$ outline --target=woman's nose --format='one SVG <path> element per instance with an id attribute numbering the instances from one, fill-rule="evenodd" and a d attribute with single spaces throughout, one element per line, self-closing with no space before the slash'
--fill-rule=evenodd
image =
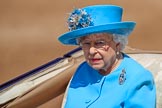
<path id="1" fill-rule="evenodd" d="M 92 45 L 89 49 L 89 53 L 93 55 L 94 54 L 97 52 L 96 48 L 93 46 Z"/>

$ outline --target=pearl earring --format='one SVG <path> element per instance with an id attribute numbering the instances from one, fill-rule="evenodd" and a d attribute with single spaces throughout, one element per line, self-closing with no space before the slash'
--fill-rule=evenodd
<path id="1" fill-rule="evenodd" d="M 118 50 L 116 53 L 118 56 L 120 54 Z"/>

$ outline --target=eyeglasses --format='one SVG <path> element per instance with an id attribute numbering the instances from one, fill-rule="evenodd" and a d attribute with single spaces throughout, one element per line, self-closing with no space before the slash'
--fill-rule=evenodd
<path id="1" fill-rule="evenodd" d="M 112 40 L 112 39 L 108 41 L 104 40 L 97 40 L 93 42 L 93 41 L 84 40 L 80 42 L 81 47 L 84 49 L 90 49 L 92 46 L 98 49 L 100 49 L 107 45 L 109 45 Z"/>

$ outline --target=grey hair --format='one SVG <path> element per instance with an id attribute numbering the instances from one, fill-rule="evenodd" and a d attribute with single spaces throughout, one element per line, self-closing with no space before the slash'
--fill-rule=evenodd
<path id="1" fill-rule="evenodd" d="M 117 34 L 113 34 L 113 39 L 116 43 L 120 43 L 120 51 L 123 51 L 126 46 L 128 43 L 128 36 L 124 35 Z"/>

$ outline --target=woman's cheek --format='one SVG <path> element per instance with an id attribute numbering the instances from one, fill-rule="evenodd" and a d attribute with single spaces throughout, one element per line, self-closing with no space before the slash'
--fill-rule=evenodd
<path id="1" fill-rule="evenodd" d="M 86 61 L 88 61 L 88 55 L 89 57 L 88 53 L 84 52 L 84 56 Z"/>

